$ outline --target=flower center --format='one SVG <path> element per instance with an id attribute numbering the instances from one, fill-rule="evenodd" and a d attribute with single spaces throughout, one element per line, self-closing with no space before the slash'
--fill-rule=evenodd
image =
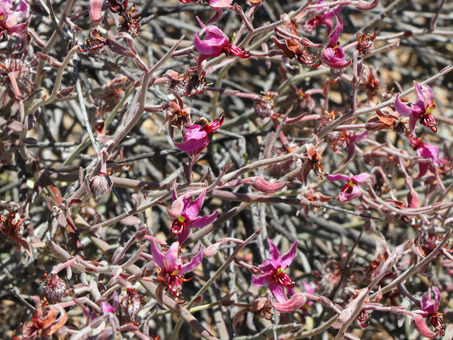
<path id="1" fill-rule="evenodd" d="M 186 220 L 185 216 L 181 215 L 172 223 L 171 230 L 171 236 L 174 238 L 181 234 L 186 228 Z"/>
<path id="2" fill-rule="evenodd" d="M 295 287 L 295 283 L 292 281 L 291 280 L 286 273 L 283 272 L 289 267 L 287 267 L 283 269 L 280 266 L 275 272 L 274 270 L 273 278 L 275 283 L 281 284 L 281 285 L 289 288 L 293 288 Z"/>

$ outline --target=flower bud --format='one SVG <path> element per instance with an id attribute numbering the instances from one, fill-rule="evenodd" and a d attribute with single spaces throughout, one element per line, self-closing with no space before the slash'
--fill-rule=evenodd
<path id="1" fill-rule="evenodd" d="M 108 194 L 109 194 L 111 189 L 105 176 L 106 175 L 99 174 L 101 175 L 94 176 L 89 182 L 88 188 L 90 193 L 93 197 L 96 202 L 97 202 L 103 197 Z"/>
<path id="2" fill-rule="evenodd" d="M 96 24 L 100 23 L 103 19 L 104 16 L 101 14 L 102 8 L 103 0 L 90 0 L 89 7 L 89 13 L 91 21 L 95 24 Z"/>

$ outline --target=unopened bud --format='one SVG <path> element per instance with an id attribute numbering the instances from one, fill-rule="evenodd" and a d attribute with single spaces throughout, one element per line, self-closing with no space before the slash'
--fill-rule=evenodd
<path id="1" fill-rule="evenodd" d="M 90 0 L 89 7 L 89 12 L 90 18 L 93 23 L 97 24 L 102 21 L 103 17 L 104 17 L 101 12 L 102 10 L 102 8 L 103 0 Z"/>
<path id="2" fill-rule="evenodd" d="M 89 182 L 88 188 L 90 193 L 93 197 L 96 202 L 98 202 L 101 198 L 110 193 L 111 189 L 105 176 L 105 175 L 101 174 L 96 176 L 92 178 Z"/>

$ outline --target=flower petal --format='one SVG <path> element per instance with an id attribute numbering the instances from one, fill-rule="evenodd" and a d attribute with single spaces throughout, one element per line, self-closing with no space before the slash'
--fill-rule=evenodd
<path id="1" fill-rule="evenodd" d="M 153 260 L 156 265 L 157 266 L 162 269 L 165 269 L 164 257 L 163 255 L 157 247 L 154 240 L 152 240 L 151 243 L 151 253 L 153 257 Z"/>
<path id="2" fill-rule="evenodd" d="M 228 43 L 229 39 L 223 32 L 222 30 L 215 26 L 211 25 L 204 27 L 200 32 L 200 36 L 204 35 L 202 41 L 196 33 L 194 39 L 194 46 L 202 55 L 211 56 L 218 56 L 222 54 L 224 46 Z"/>
<path id="3" fill-rule="evenodd" d="M 373 180 L 372 176 L 366 173 L 361 173 L 361 174 L 353 176 L 351 178 L 353 182 L 357 184 L 366 182 L 369 179 Z"/>
<path id="4" fill-rule="evenodd" d="M 178 236 L 178 242 L 181 244 L 186 240 L 190 233 L 190 228 L 185 228 Z"/>
<path id="5" fill-rule="evenodd" d="M 295 256 L 297 251 L 297 247 L 298 241 L 295 241 L 294 243 L 288 252 L 282 256 L 281 261 L 281 268 L 284 269 L 290 266 Z"/>
<path id="6" fill-rule="evenodd" d="M 434 99 L 434 94 L 433 90 L 429 86 L 425 84 L 421 84 L 420 87 L 421 87 L 422 95 L 424 100 L 425 106 L 426 107 L 430 106 L 433 103 Z"/>
<path id="7" fill-rule="evenodd" d="M 272 264 L 275 269 L 279 268 L 281 266 L 281 262 L 280 253 L 278 249 L 274 243 L 268 238 L 267 240 L 269 245 L 269 250 L 270 260 Z"/>
<path id="8" fill-rule="evenodd" d="M 275 298 L 279 303 L 283 303 L 287 301 L 288 300 L 286 295 L 284 291 L 284 287 L 278 284 L 273 281 L 272 280 L 269 284 L 269 288 L 270 290 L 273 294 Z"/>
<path id="9" fill-rule="evenodd" d="M 359 186 L 360 185 L 355 184 L 352 186 L 352 190 L 348 192 L 345 190 L 343 190 L 337 198 L 338 201 L 341 202 L 347 202 L 356 198 L 358 198 L 361 194 L 361 190 Z M 349 186 L 349 184 L 346 185 Z"/>
<path id="10" fill-rule="evenodd" d="M 185 214 L 189 221 L 189 222 L 196 218 L 196 217 L 199 213 L 200 212 L 205 198 L 206 192 L 207 191 L 203 191 L 198 198 L 189 203 L 185 211 Z"/>
<path id="11" fill-rule="evenodd" d="M 192 271 L 202 262 L 203 256 L 203 246 L 201 246 L 200 250 L 197 255 L 192 258 L 189 262 L 181 267 L 180 274 L 184 274 Z"/>
<path id="12" fill-rule="evenodd" d="M 398 93 L 395 100 L 395 108 L 397 112 L 401 115 L 405 117 L 417 117 L 420 113 L 420 108 L 414 108 L 402 103 L 399 97 Z"/>
<path id="13" fill-rule="evenodd" d="M 326 177 L 329 181 L 337 181 L 341 180 L 349 182 L 351 179 L 351 178 L 345 175 L 339 174 L 333 175 L 327 174 Z"/>
<path id="14" fill-rule="evenodd" d="M 269 284 L 271 281 L 272 283 L 272 273 L 267 273 L 267 274 L 257 277 L 254 274 L 252 277 L 252 281 L 253 285 L 258 286 L 263 286 Z"/>
<path id="15" fill-rule="evenodd" d="M 178 260 L 179 247 L 179 243 L 178 241 L 173 243 L 167 251 L 164 256 L 164 263 L 165 267 L 164 267 L 168 273 L 171 273 L 177 270 L 180 270 Z"/>
<path id="16" fill-rule="evenodd" d="M 195 228 L 202 228 L 208 225 L 213 222 L 216 218 L 219 211 L 217 210 L 212 214 L 207 216 L 199 217 L 193 220 L 189 223 L 189 226 Z"/>

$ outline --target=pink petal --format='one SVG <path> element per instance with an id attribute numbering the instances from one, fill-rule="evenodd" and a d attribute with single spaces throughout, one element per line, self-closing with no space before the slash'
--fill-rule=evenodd
<path id="1" fill-rule="evenodd" d="M 217 22 L 221 17 L 223 13 L 221 8 L 212 8 L 216 10 L 216 12 L 207 22 L 207 24 L 211 24 Z"/>
<path id="2" fill-rule="evenodd" d="M 340 202 L 347 202 L 359 197 L 361 195 L 361 191 L 360 187 L 356 184 L 354 184 L 352 188 L 352 191 L 350 193 L 342 191 L 340 194 L 337 199 Z M 349 186 L 349 184 L 346 185 Z"/>
<path id="3" fill-rule="evenodd" d="M 361 174 L 353 176 L 351 177 L 352 181 L 357 184 L 366 182 L 369 179 L 373 180 L 371 175 L 370 175 L 366 173 L 361 173 Z"/>
<path id="4" fill-rule="evenodd" d="M 179 243 L 178 241 L 173 243 L 164 255 L 164 261 L 165 267 L 164 267 L 168 273 L 171 273 L 175 271 L 180 270 L 178 261 L 179 247 Z"/>
<path id="5" fill-rule="evenodd" d="M 16 11 L 22 12 L 22 14 L 25 18 L 26 17 L 29 15 L 29 5 L 26 3 L 27 2 L 22 0 L 16 8 Z"/>
<path id="6" fill-rule="evenodd" d="M 281 268 L 284 269 L 290 266 L 295 256 L 297 251 L 297 247 L 298 241 L 295 241 L 294 243 L 288 252 L 282 256 L 281 263 Z"/>
<path id="7" fill-rule="evenodd" d="M 224 8 L 230 6 L 233 0 L 208 0 L 208 5 L 213 8 Z"/>
<path id="8" fill-rule="evenodd" d="M 341 180 L 349 182 L 351 179 L 351 178 L 345 175 L 340 174 L 332 175 L 329 174 L 325 177 L 330 181 L 337 181 Z"/>
<path id="9" fill-rule="evenodd" d="M 153 257 L 153 260 L 157 267 L 162 268 L 160 269 L 165 269 L 164 257 L 163 255 L 157 247 L 154 240 L 152 240 L 151 243 L 151 253 Z"/>
<path id="10" fill-rule="evenodd" d="M 187 228 L 183 230 L 178 236 L 178 242 L 181 244 L 186 240 L 190 233 L 190 228 Z"/>
<path id="11" fill-rule="evenodd" d="M 273 281 L 272 280 L 269 284 L 269 289 L 273 294 L 275 298 L 279 303 L 283 303 L 287 301 L 288 300 L 284 291 L 284 287 L 278 284 L 277 284 Z"/>
<path id="12" fill-rule="evenodd" d="M 199 217 L 191 221 L 191 222 L 189 225 L 190 227 L 195 228 L 202 228 L 212 223 L 216 218 L 219 211 L 217 210 L 212 214 L 207 216 Z"/>
<path id="13" fill-rule="evenodd" d="M 429 106 L 434 100 L 434 93 L 432 89 L 427 85 L 426 84 L 422 84 L 420 85 L 422 93 L 422 98 L 424 98 L 425 107 Z"/>
<path id="14" fill-rule="evenodd" d="M 265 260 L 262 265 L 259 265 L 258 268 L 263 272 L 269 272 L 274 270 L 275 268 L 272 262 L 268 260 Z"/>
<path id="15" fill-rule="evenodd" d="M 279 268 L 281 266 L 281 262 L 280 253 L 278 249 L 274 243 L 268 238 L 267 240 L 269 245 L 269 250 L 270 260 L 272 264 L 275 269 Z"/>
<path id="16" fill-rule="evenodd" d="M 196 218 L 196 217 L 199 213 L 200 212 L 205 198 L 206 192 L 207 191 L 203 191 L 197 199 L 189 203 L 186 208 L 185 213 L 189 221 L 189 222 Z"/>
<path id="17" fill-rule="evenodd" d="M 339 35 L 343 30 L 343 24 L 341 19 L 339 15 L 335 12 L 333 12 L 336 18 L 337 24 L 335 28 L 331 34 L 329 41 L 329 47 L 333 47 L 337 44 L 339 36 Z"/>
<path id="18" fill-rule="evenodd" d="M 199 51 L 203 55 L 214 57 L 212 56 L 218 56 L 222 54 L 224 46 L 228 43 L 229 39 L 223 32 L 222 30 L 215 26 L 211 25 L 205 27 L 200 31 L 200 35 L 206 34 L 205 35 L 202 40 L 199 38 L 198 34 L 195 34 L 194 39 L 194 45 L 197 51 Z"/>
<path id="19" fill-rule="evenodd" d="M 334 69 L 341 69 L 345 68 L 351 64 L 351 61 L 346 61 L 344 54 L 340 46 L 336 48 L 337 52 L 336 54 L 335 50 L 331 47 L 326 47 L 328 48 L 323 49 L 321 55 L 321 61 L 328 66 Z"/>
<path id="20" fill-rule="evenodd" d="M 200 250 L 196 256 L 192 258 L 190 262 L 186 264 L 181 267 L 180 274 L 184 274 L 192 271 L 202 262 L 203 256 L 203 247 L 201 246 Z"/>
<path id="21" fill-rule="evenodd" d="M 405 117 L 411 117 L 416 116 L 417 118 L 420 113 L 420 109 L 418 107 L 416 108 L 409 107 L 408 105 L 402 103 L 399 97 L 399 94 L 397 94 L 395 101 L 395 108 L 397 112 L 401 115 Z"/>
<path id="22" fill-rule="evenodd" d="M 271 281 L 272 283 L 272 273 L 270 273 L 257 277 L 254 274 L 252 277 L 252 281 L 253 285 L 257 286 L 261 286 L 268 285 Z"/>

